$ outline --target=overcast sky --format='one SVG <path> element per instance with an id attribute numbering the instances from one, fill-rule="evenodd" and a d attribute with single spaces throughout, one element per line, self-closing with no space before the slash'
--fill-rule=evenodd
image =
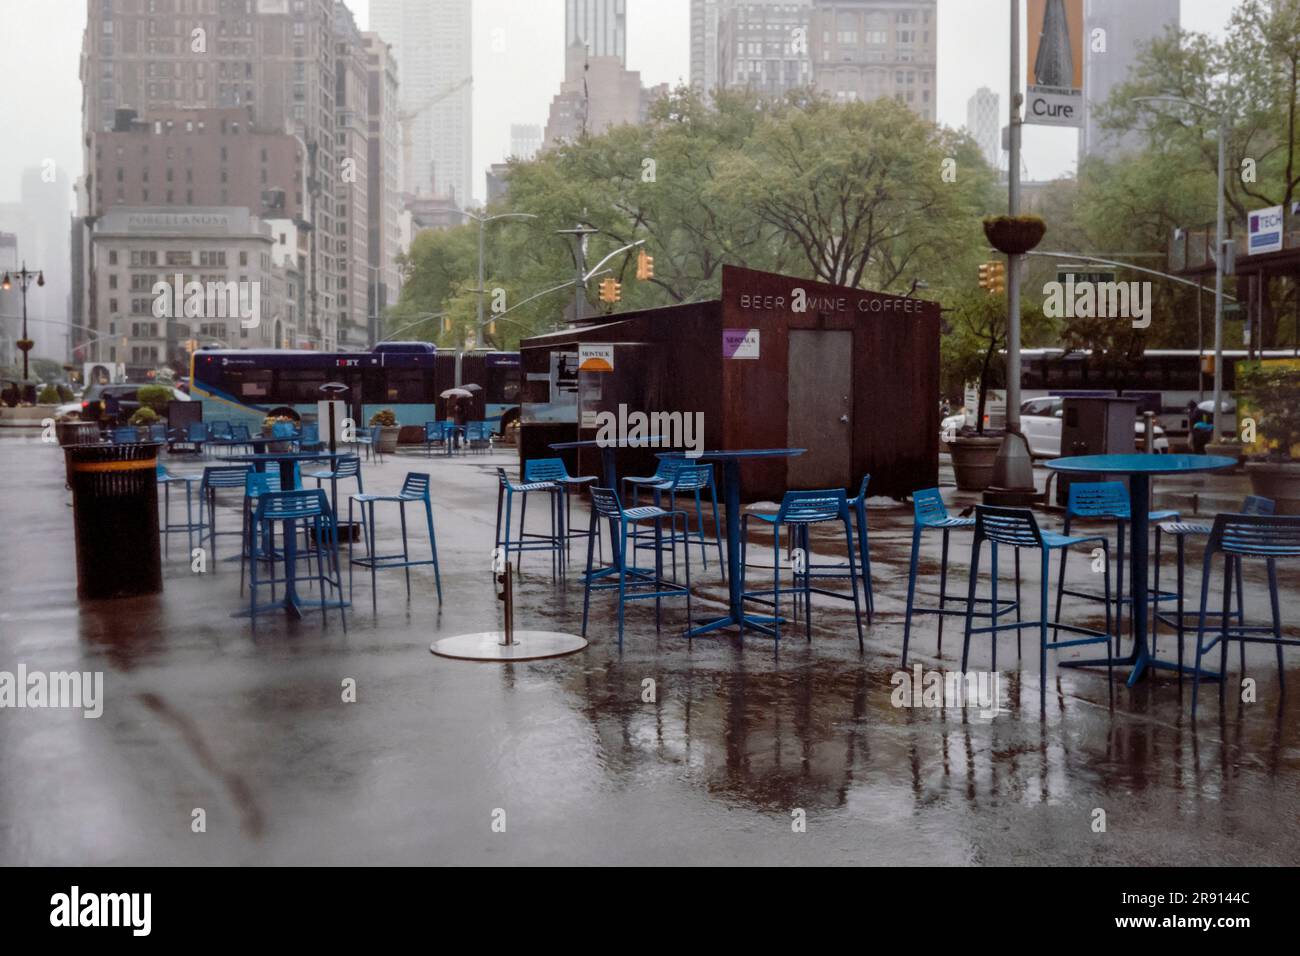
<path id="1" fill-rule="evenodd" d="M 0 0 L 0 86 L 3 117 L 0 121 L 0 202 L 17 200 L 21 169 L 52 159 L 73 178 L 81 174 L 79 146 L 81 93 L 78 64 L 87 0 Z M 557 92 L 563 73 L 563 0 L 474 0 L 474 188 L 481 198 L 486 167 L 507 155 L 510 123 L 545 123 L 551 97 Z M 1007 0 L 938 0 L 938 121 L 956 127 L 965 124 L 967 98 L 981 85 L 999 92 L 1005 113 L 1008 78 Z M 685 81 L 689 78 L 689 0 L 628 0 L 628 67 L 641 72 L 644 85 Z M 1024 163 L 1030 179 L 1052 178 L 1073 171 L 1077 147 L 1077 132 L 1026 126 L 1024 137 Z M 1183 27 L 1220 34 L 1233 4 L 1233 0 L 1182 0 Z M 348 0 L 362 27 L 368 26 L 369 0 Z"/>

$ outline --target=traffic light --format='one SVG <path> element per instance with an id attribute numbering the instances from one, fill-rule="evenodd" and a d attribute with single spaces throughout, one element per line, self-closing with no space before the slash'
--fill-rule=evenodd
<path id="1" fill-rule="evenodd" d="M 613 304 L 619 302 L 621 298 L 621 284 L 612 278 L 606 278 L 599 284 L 599 297 L 601 301 L 609 304 Z"/>
<path id="2" fill-rule="evenodd" d="M 654 261 L 653 257 L 647 254 L 644 249 L 641 249 L 638 254 L 636 274 L 636 278 L 643 281 L 654 278 Z"/>
<path id="3" fill-rule="evenodd" d="M 1005 293 L 1005 267 L 1004 263 L 996 261 L 994 262 L 982 263 L 979 267 L 979 285 L 991 295 Z"/>

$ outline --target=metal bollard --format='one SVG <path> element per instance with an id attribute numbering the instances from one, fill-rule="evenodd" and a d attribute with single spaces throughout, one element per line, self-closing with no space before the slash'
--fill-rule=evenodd
<path id="1" fill-rule="evenodd" d="M 503 640 L 498 643 L 502 646 L 514 646 L 513 615 L 513 591 L 512 564 L 507 561 L 504 566 L 504 570 L 496 575 L 496 581 L 503 587 L 498 593 L 498 599 L 504 601 L 504 629 Z"/>
<path id="2" fill-rule="evenodd" d="M 1151 411 L 1147 411 L 1143 413 L 1144 417 L 1144 434 L 1145 450 L 1147 454 L 1155 454 L 1155 413 Z"/>

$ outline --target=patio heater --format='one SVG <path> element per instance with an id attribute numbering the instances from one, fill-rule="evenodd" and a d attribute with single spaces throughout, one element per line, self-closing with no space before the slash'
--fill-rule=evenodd
<path id="1" fill-rule="evenodd" d="M 506 560 L 504 550 L 498 547 L 493 554 L 493 571 L 495 583 L 501 587 L 496 596 L 504 605 L 504 629 L 499 631 L 485 631 L 468 633 L 442 639 L 433 643 L 429 648 L 434 655 L 455 659 L 477 661 L 524 661 L 563 656 L 583 650 L 589 642 L 579 635 L 561 632 L 528 630 L 516 631 L 514 627 L 513 565 Z"/>
<path id="2" fill-rule="evenodd" d="M 324 397 L 321 401 L 325 404 L 327 411 L 329 437 L 328 441 L 329 451 L 332 455 L 337 453 L 337 411 L 338 403 L 344 400 L 343 395 L 349 391 L 349 386 L 338 382 L 330 382 L 319 387 L 319 391 Z"/>

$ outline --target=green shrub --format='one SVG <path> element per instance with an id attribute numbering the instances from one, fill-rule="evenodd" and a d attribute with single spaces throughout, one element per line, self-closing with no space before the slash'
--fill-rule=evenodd
<path id="1" fill-rule="evenodd" d="M 138 390 L 138 400 L 142 407 L 147 407 L 160 416 L 166 414 L 168 403 L 173 399 L 173 394 L 170 388 L 158 385 L 143 385 Z"/>
<path id="2" fill-rule="evenodd" d="M 38 404 L 59 404 L 61 400 L 61 396 L 57 387 L 51 384 L 46 384 L 40 389 L 37 399 Z"/>
<path id="3" fill-rule="evenodd" d="M 129 420 L 129 424 L 137 426 L 146 426 L 154 424 L 160 420 L 159 414 L 149 407 L 142 404 L 133 414 Z"/>
<path id="4" fill-rule="evenodd" d="M 60 383 L 57 387 L 59 397 L 62 402 L 70 402 L 74 400 L 74 392 L 68 385 Z"/>

